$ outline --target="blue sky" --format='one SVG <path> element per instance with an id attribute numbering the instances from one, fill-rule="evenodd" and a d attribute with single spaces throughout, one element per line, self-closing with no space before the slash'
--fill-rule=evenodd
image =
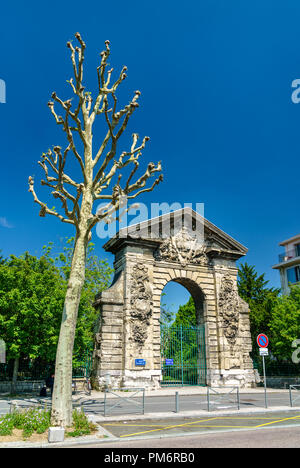
<path id="1" fill-rule="evenodd" d="M 110 3 L 95 1 L 49 2 L 23 1 L 1 4 L 0 53 L 0 78 L 6 82 L 8 102 L 0 105 L 0 146 L 1 164 L 0 247 L 5 255 L 20 254 L 26 250 L 39 256 L 43 245 L 50 241 L 59 242 L 62 237 L 72 235 L 72 228 L 59 222 L 56 218 L 40 218 L 27 187 L 28 176 L 34 174 L 38 182 L 41 175 L 37 162 L 41 153 L 64 140 L 49 111 L 47 103 L 54 89 L 63 99 L 71 97 L 66 82 L 72 72 L 66 43 L 79 30 L 87 44 L 85 76 L 89 89 L 95 89 L 99 54 L 107 38 L 111 43 L 111 62 L 117 72 L 123 65 L 128 65 L 128 77 L 120 95 L 126 103 L 136 89 L 142 90 L 140 109 L 135 113 L 128 130 L 128 145 L 133 131 L 152 137 L 144 156 L 145 162 L 163 160 L 164 183 L 151 194 L 146 194 L 139 200 L 147 203 L 156 202 L 205 203 L 205 217 L 249 248 L 247 262 L 256 266 L 259 273 L 265 273 L 272 286 L 279 286 L 278 272 L 271 269 L 280 251 L 278 242 L 299 233 L 300 107 L 291 101 L 292 81 L 300 77 L 300 3 L 296 0 L 247 0 L 156 1 L 146 2 L 129 0 Z M 103 241 L 94 237 L 98 254 L 112 259 L 102 251 Z M 43 190 L 36 184 L 42 199 Z"/>

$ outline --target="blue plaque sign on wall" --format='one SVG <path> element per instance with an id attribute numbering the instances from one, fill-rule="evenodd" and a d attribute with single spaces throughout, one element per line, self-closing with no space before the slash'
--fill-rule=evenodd
<path id="1" fill-rule="evenodd" d="M 174 360 L 172 359 L 165 359 L 165 365 L 174 365 Z"/>
<path id="2" fill-rule="evenodd" d="M 145 366 L 146 364 L 146 360 L 142 359 L 135 359 L 135 366 Z"/>

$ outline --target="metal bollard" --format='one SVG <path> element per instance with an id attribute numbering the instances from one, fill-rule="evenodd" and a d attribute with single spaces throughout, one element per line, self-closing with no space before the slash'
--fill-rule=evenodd
<path id="1" fill-rule="evenodd" d="M 145 389 L 143 389 L 142 405 L 142 413 L 144 416 L 145 412 Z"/>
<path id="2" fill-rule="evenodd" d="M 107 391 L 105 388 L 104 399 L 104 418 L 106 415 L 106 399 Z"/>
<path id="3" fill-rule="evenodd" d="M 209 387 L 207 387 L 207 410 L 209 413 L 210 409 L 210 400 L 209 391 Z"/>

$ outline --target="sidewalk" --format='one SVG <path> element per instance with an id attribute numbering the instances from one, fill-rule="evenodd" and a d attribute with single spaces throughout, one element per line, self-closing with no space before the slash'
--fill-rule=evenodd
<path id="1" fill-rule="evenodd" d="M 176 391 L 181 395 L 207 395 L 207 387 L 198 387 L 173 387 L 163 388 L 156 390 L 145 390 L 145 397 L 164 396 L 174 396 Z M 239 389 L 240 394 L 264 394 L 264 390 L 263 386 L 258 388 L 253 388 Z M 90 396 L 82 395 L 81 398 L 86 399 L 103 399 L 105 394 L 104 392 L 96 391 L 93 390 Z M 139 390 L 138 388 L 129 391 L 119 390 L 112 390 L 114 393 L 122 395 L 128 394 L 129 395 Z M 289 393 L 289 389 L 273 389 L 269 388 L 271 389 L 267 389 L 268 394 L 271 393 Z M 220 387 L 219 390 L 224 390 L 224 393 L 232 388 L 237 388 L 235 387 Z"/>
<path id="2" fill-rule="evenodd" d="M 260 406 L 242 407 L 239 409 L 233 407 L 227 409 L 213 408 L 209 411 L 204 407 L 201 408 L 196 406 L 197 398 L 198 395 L 204 402 L 206 398 L 207 388 L 201 387 L 180 388 L 172 387 L 151 391 L 146 391 L 146 410 L 145 414 L 132 414 L 128 413 L 107 415 L 105 418 L 99 408 L 103 406 L 104 396 L 104 392 L 92 391 L 91 395 L 80 393 L 73 396 L 74 406 L 79 405 L 83 405 L 90 420 L 98 426 L 98 431 L 96 435 L 86 436 L 73 439 L 67 439 L 62 443 L 57 444 L 25 442 L 20 442 L 0 443 L 0 448 L 11 447 L 62 447 L 76 445 L 81 445 L 119 440 L 118 438 L 109 433 L 105 428 L 100 426 L 105 422 L 120 421 L 164 420 L 173 420 L 176 418 L 194 418 L 213 417 L 229 415 L 253 415 L 261 413 L 296 412 L 300 413 L 299 399 L 296 406 L 290 407 L 282 403 L 281 395 L 284 395 L 284 400 L 288 401 L 289 390 L 275 389 L 268 389 L 267 391 L 271 401 L 273 397 L 273 406 L 266 408 Z M 174 404 L 167 412 L 165 403 L 161 403 L 161 411 L 156 398 L 151 402 L 151 397 L 169 397 L 172 403 L 176 392 L 178 392 L 179 396 L 191 396 L 193 401 L 188 410 L 184 410 L 184 405 L 179 405 L 179 413 L 174 411 Z M 35 404 L 50 404 L 50 398 L 32 397 L 28 398 L 8 399 L 2 400 L 8 407 L 10 402 L 18 403 L 20 407 Z M 244 395 L 245 401 L 255 401 L 255 394 L 263 402 L 264 388 L 257 388 L 253 389 L 241 389 L 239 394 Z M 115 393 L 120 394 L 125 398 L 138 390 L 136 389 L 131 392 L 117 391 Z M 250 395 L 253 399 L 247 400 L 246 394 Z M 117 397 L 110 393 L 110 398 L 117 398 Z M 225 393 L 229 389 L 224 389 Z"/>

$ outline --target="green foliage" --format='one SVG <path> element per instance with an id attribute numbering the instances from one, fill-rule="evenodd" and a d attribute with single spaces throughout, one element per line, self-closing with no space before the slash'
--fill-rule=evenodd
<path id="1" fill-rule="evenodd" d="M 196 317 L 196 313 L 194 301 L 192 297 L 191 296 L 186 304 L 179 307 L 175 320 L 173 324 L 175 326 L 196 326 L 197 324 Z"/>
<path id="2" fill-rule="evenodd" d="M 90 423 L 87 417 L 83 411 L 74 410 L 73 413 L 73 421 L 74 431 L 69 432 L 68 431 L 67 436 L 73 437 L 76 437 L 90 434 L 96 427 L 94 424 Z"/>
<path id="3" fill-rule="evenodd" d="M 23 355 L 33 360 L 38 357 L 46 359 L 54 359 L 58 336 L 57 332 L 60 322 L 65 290 L 59 271 L 47 257 L 43 256 L 39 259 L 27 252 L 19 257 L 11 256 L 4 264 L 0 265 L 0 336 L 6 343 L 7 358 L 11 359 Z"/>
<path id="4" fill-rule="evenodd" d="M 4 436 L 11 435 L 14 428 L 21 430 L 23 430 L 23 438 L 29 438 L 34 433 L 43 434 L 49 429 L 50 425 L 51 413 L 49 410 L 38 408 L 28 408 L 30 409 L 19 411 L 14 411 L 10 414 L 0 417 L 0 436 Z M 88 419 L 83 411 L 73 410 L 73 431 L 67 433 L 68 436 L 76 437 L 89 434 L 96 429 L 96 426 L 88 421 Z"/>
<path id="5" fill-rule="evenodd" d="M 13 422 L 9 416 L 11 415 L 5 415 L 5 416 L 0 418 L 0 436 L 6 436 L 11 435 L 12 432 L 14 428 Z"/>
<path id="6" fill-rule="evenodd" d="M 0 337 L 6 342 L 7 360 L 19 357 L 32 361 L 37 359 L 54 363 L 66 290 L 71 267 L 74 238 L 67 238 L 61 252 L 53 259 L 53 242 L 43 247 L 43 255 L 39 258 L 31 255 L 27 252 L 19 257 L 12 255 L 4 261 L 0 256 Z M 83 356 L 87 349 L 93 345 L 93 333 L 97 314 L 93 306 L 95 294 L 108 287 L 112 271 L 107 262 L 99 259 L 94 253 L 94 244 L 89 243 L 87 254 L 86 278 L 81 297 L 75 338 L 74 355 L 74 364 L 78 363 L 78 356 Z"/>
<path id="7" fill-rule="evenodd" d="M 278 297 L 274 304 L 272 311 L 270 323 L 270 328 L 272 339 L 272 353 L 277 357 L 281 359 L 291 360 L 291 356 L 293 351 L 292 344 L 293 340 L 300 339 L 300 285 L 291 286 L 290 295 Z"/>
<path id="8" fill-rule="evenodd" d="M 239 295 L 246 301 L 253 301 L 257 303 L 263 303 L 268 296 L 270 292 L 277 294 L 279 293 L 279 289 L 269 288 L 267 286 L 268 282 L 265 278 L 265 274 L 258 276 L 254 266 L 249 266 L 246 262 L 245 264 L 241 264 L 238 270 L 238 285 Z"/>
<path id="9" fill-rule="evenodd" d="M 0 248 L 0 265 L 4 264 L 5 262 L 5 260 L 1 253 L 2 251 Z"/>

